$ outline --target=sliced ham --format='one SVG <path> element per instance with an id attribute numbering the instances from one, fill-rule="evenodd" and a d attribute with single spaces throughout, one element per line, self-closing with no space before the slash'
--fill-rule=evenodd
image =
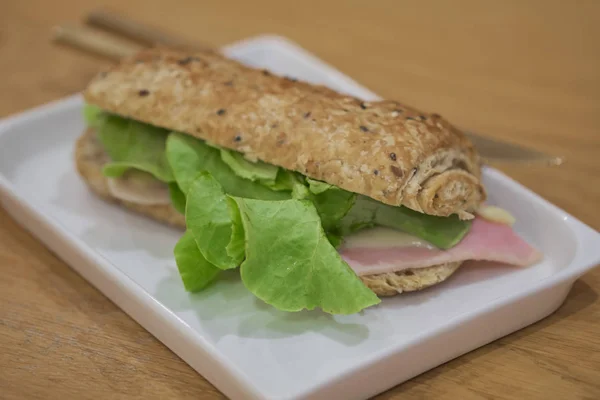
<path id="1" fill-rule="evenodd" d="M 481 260 L 498 262 L 518 266 L 528 266 L 540 260 L 543 255 L 517 235 L 510 226 L 502 224 L 490 222 L 478 216 L 473 222 L 471 230 L 459 244 L 448 250 L 442 250 L 429 247 L 418 246 L 352 247 L 341 247 L 340 252 L 342 257 L 359 276 L 399 271 L 407 269 L 428 267 L 451 262 L 474 260 Z"/>

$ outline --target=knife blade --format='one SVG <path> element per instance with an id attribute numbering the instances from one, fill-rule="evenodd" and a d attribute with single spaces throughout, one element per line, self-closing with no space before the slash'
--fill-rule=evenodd
<path id="1" fill-rule="evenodd" d="M 545 164 L 549 166 L 560 166 L 564 161 L 564 157 L 550 155 L 540 151 L 531 148 L 486 136 L 481 135 L 466 131 L 465 134 L 473 143 L 480 155 L 486 164 L 499 163 L 512 163 L 535 164 Z"/>

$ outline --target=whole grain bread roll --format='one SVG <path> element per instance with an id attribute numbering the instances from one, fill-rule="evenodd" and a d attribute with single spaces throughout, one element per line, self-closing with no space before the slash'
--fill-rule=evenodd
<path id="1" fill-rule="evenodd" d="M 245 66 L 218 53 L 209 51 L 189 54 L 173 50 L 157 48 L 144 50 L 95 77 L 83 93 L 86 101 L 107 111 L 147 123 L 188 134 L 243 153 L 249 160 L 259 160 L 292 170 L 394 206 L 402 205 L 423 213 L 441 216 L 457 214 L 462 218 L 471 218 L 472 214 L 485 199 L 485 192 L 480 180 L 481 175 L 478 155 L 470 141 L 457 129 L 439 115 L 426 113 L 391 100 L 367 103 L 321 86 L 313 85 Z"/>
<path id="2" fill-rule="evenodd" d="M 143 205 L 119 199 L 112 195 L 108 183 L 108 178 L 103 174 L 102 167 L 110 160 L 97 138 L 94 129 L 89 129 L 76 141 L 75 152 L 75 161 L 77 170 L 90 190 L 104 200 L 118 204 L 136 213 L 179 229 L 184 230 L 186 225 L 184 216 L 174 209 L 170 204 L 158 205 Z M 424 268 L 418 268 L 396 272 L 359 276 L 363 283 L 379 296 L 392 296 L 400 293 L 420 290 L 444 281 L 458 269 L 461 263 L 450 263 Z"/>

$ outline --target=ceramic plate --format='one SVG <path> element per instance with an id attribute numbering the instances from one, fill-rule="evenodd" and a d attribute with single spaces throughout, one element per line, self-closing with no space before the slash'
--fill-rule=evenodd
<path id="1" fill-rule="evenodd" d="M 517 217 L 516 231 L 545 254 L 543 262 L 526 269 L 478 263 L 461 268 L 450 280 L 429 290 L 385 299 L 382 304 L 356 315 L 335 317 L 319 312 L 283 313 L 265 305 L 245 290 L 235 272 L 201 294 L 191 295 L 184 291 L 171 252 L 181 233 L 102 201 L 91 194 L 73 168 L 73 145 L 84 128 L 81 97 L 76 95 L 0 122 L 0 199 L 10 213 L 83 276 L 230 398 L 303 399 L 358 399 L 374 395 L 438 365 L 532 323 L 550 314 L 562 303 L 575 279 L 600 262 L 600 234 L 494 169 L 486 168 L 484 175 L 491 202 L 506 208 Z M 279 37 L 258 37 L 226 47 L 226 54 L 251 65 L 265 67 L 279 73 L 322 84 L 367 100 L 377 99 L 376 95 L 290 42 Z"/>

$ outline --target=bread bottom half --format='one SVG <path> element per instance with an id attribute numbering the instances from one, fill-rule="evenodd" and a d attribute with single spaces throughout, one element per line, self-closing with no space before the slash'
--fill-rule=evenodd
<path id="1" fill-rule="evenodd" d="M 93 129 L 88 129 L 83 135 L 78 138 L 75 148 L 75 161 L 77 170 L 93 193 L 105 200 L 119 205 L 139 214 L 144 215 L 162 223 L 178 228 L 185 229 L 185 217 L 170 205 L 143 205 L 119 199 L 112 196 L 108 186 L 108 181 L 102 172 L 103 165 L 110 160 L 99 142 Z M 423 268 L 408 269 L 397 272 L 360 276 L 363 283 L 379 296 L 392 296 L 405 292 L 418 291 L 445 281 L 460 267 L 461 262 L 454 262 Z"/>

